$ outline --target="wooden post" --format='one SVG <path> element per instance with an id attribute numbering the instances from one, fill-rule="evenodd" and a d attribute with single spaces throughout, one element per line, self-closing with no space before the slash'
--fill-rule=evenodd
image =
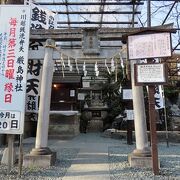
<path id="1" fill-rule="evenodd" d="M 149 85 L 151 86 L 148 86 L 148 92 L 149 108 L 149 112 L 150 130 L 151 144 L 152 150 L 151 155 L 152 153 L 152 161 L 153 171 L 155 175 L 157 175 L 159 174 L 158 159 L 157 141 L 156 126 L 155 109 L 155 104 L 154 93 L 155 87 L 153 85 Z M 147 0 L 147 26 L 150 27 L 151 27 L 151 0 Z M 151 62 L 151 59 L 148 59 L 148 62 Z"/>
<path id="2" fill-rule="evenodd" d="M 133 144 L 132 135 L 132 122 L 134 121 L 130 120 L 127 120 L 127 143 L 128 145 L 132 145 Z"/>
<path id="3" fill-rule="evenodd" d="M 159 174 L 158 159 L 157 141 L 156 126 L 155 112 L 155 108 L 154 91 L 154 87 L 155 86 L 151 85 L 149 86 L 148 87 L 148 91 L 149 107 L 149 113 L 150 129 L 151 140 L 152 154 L 152 161 L 153 171 L 155 175 L 158 175 Z"/>
<path id="4" fill-rule="evenodd" d="M 23 136 L 24 135 L 20 134 L 19 145 L 19 162 L 18 160 L 19 172 L 18 171 L 19 178 L 21 176 L 22 170 L 23 154 L 23 145 L 22 144 Z"/>
<path id="5" fill-rule="evenodd" d="M 13 160 L 14 146 L 14 135 L 13 134 L 9 134 L 8 137 L 8 165 L 7 174 L 10 174 L 11 168 L 13 164 Z"/>

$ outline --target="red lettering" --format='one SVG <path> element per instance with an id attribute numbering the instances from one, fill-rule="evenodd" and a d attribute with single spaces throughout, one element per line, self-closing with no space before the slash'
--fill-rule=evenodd
<path id="1" fill-rule="evenodd" d="M 4 91 L 8 92 L 12 92 L 13 90 L 13 84 L 11 83 L 6 83 L 4 86 Z"/>
<path id="2" fill-rule="evenodd" d="M 7 61 L 7 67 L 13 68 L 14 66 L 14 60 L 12 59 L 8 60 Z"/>
<path id="3" fill-rule="evenodd" d="M 10 25 L 14 27 L 17 25 L 17 19 L 15 18 L 11 18 L 9 22 Z"/>
<path id="4" fill-rule="evenodd" d="M 9 38 L 8 47 L 10 48 L 14 48 L 16 45 L 16 39 L 15 38 L 11 38 L 10 40 Z M 11 49 L 11 51 L 12 51 L 12 50 Z"/>
<path id="5" fill-rule="evenodd" d="M 11 37 L 15 37 L 16 35 L 16 28 L 10 28 L 10 35 Z"/>
<path id="6" fill-rule="evenodd" d="M 12 101 L 12 94 L 5 94 L 5 103 L 11 103 Z"/>
<path id="7" fill-rule="evenodd" d="M 14 69 L 7 69 L 5 72 L 5 77 L 7 77 L 9 79 L 14 79 Z"/>

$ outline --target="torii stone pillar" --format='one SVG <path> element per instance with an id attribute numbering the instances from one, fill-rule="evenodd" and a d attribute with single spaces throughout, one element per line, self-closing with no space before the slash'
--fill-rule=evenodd
<path id="1" fill-rule="evenodd" d="M 129 161 L 131 166 L 134 167 L 151 167 L 151 154 L 150 149 L 148 143 L 147 133 L 146 120 L 145 110 L 144 103 L 143 88 L 140 86 L 135 86 L 134 77 L 134 65 L 136 62 L 136 60 L 132 60 L 131 63 L 131 74 L 132 88 L 133 102 L 134 114 L 135 120 L 134 118 L 135 130 L 136 144 L 136 148 L 129 156 Z"/>
<path id="2" fill-rule="evenodd" d="M 40 96 L 40 100 L 39 109 L 37 126 L 36 139 L 35 147 L 34 151 L 39 151 L 39 153 L 48 153 L 47 148 L 48 135 L 49 121 L 50 102 L 51 96 L 51 92 L 53 73 L 54 66 L 53 55 L 53 47 L 55 47 L 55 43 L 53 40 L 49 39 L 46 42 L 45 49 L 45 53 L 43 65 L 42 74 L 41 87 Z"/>
<path id="3" fill-rule="evenodd" d="M 53 164 L 55 160 L 55 153 L 50 150 L 47 146 L 48 138 L 49 118 L 50 105 L 51 93 L 52 82 L 53 74 L 54 63 L 53 58 L 53 49 L 55 46 L 55 41 L 50 39 L 49 38 L 46 42 L 45 49 L 45 53 L 43 65 L 42 76 L 41 84 L 40 99 L 39 111 L 38 116 L 37 129 L 35 147 L 30 153 L 30 155 L 25 156 L 24 161 L 24 166 L 44 166 L 42 167 L 48 166 Z"/>

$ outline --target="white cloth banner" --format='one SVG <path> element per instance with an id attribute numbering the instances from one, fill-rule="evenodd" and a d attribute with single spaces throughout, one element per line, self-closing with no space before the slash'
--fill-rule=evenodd
<path id="1" fill-rule="evenodd" d="M 23 5 L 2 5 L 0 8 L 0 86 L 0 129 L 0 133 L 11 134 L 22 134 L 24 126 L 25 97 L 26 91 L 26 79 L 27 71 L 28 53 L 29 41 L 30 19 L 30 7 Z"/>
<path id="2" fill-rule="evenodd" d="M 31 4 L 32 11 L 31 14 L 31 29 L 55 29 L 57 26 L 56 18 L 56 14 L 49 10 L 43 8 L 34 4 Z"/>
<path id="3" fill-rule="evenodd" d="M 161 109 L 165 107 L 164 105 L 163 92 L 162 85 L 157 85 L 159 86 L 155 86 L 155 92 L 154 96 L 155 100 L 155 109 Z"/>
<path id="4" fill-rule="evenodd" d="M 34 112 L 34 113 L 38 112 L 39 103 L 40 91 L 41 82 L 42 74 L 42 69 L 43 61 L 41 60 L 29 60 L 28 63 L 27 81 L 26 92 L 26 112 Z"/>
<path id="5" fill-rule="evenodd" d="M 38 112 L 39 102 L 40 93 L 40 89 L 41 83 L 40 85 L 42 74 L 42 61 L 38 60 L 29 60 L 28 65 L 27 83 L 26 104 L 26 112 L 36 113 Z M 50 11 L 34 4 L 31 2 L 28 3 L 31 5 L 31 29 L 54 29 L 56 26 L 56 14 Z M 31 42 L 30 44 L 30 48 L 32 48 L 32 50 L 38 50 L 39 48 L 39 46 L 43 46 L 43 44 L 39 44 L 39 42 Z M 64 66 L 66 65 L 64 64 L 63 64 Z"/>

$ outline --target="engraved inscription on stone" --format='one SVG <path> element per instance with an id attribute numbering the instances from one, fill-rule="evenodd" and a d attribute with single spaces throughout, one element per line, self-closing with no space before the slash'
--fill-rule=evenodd
<path id="1" fill-rule="evenodd" d="M 100 42 L 98 34 L 98 29 L 84 29 L 83 33 L 82 44 L 82 49 L 84 54 L 87 55 L 96 55 L 100 53 Z"/>

